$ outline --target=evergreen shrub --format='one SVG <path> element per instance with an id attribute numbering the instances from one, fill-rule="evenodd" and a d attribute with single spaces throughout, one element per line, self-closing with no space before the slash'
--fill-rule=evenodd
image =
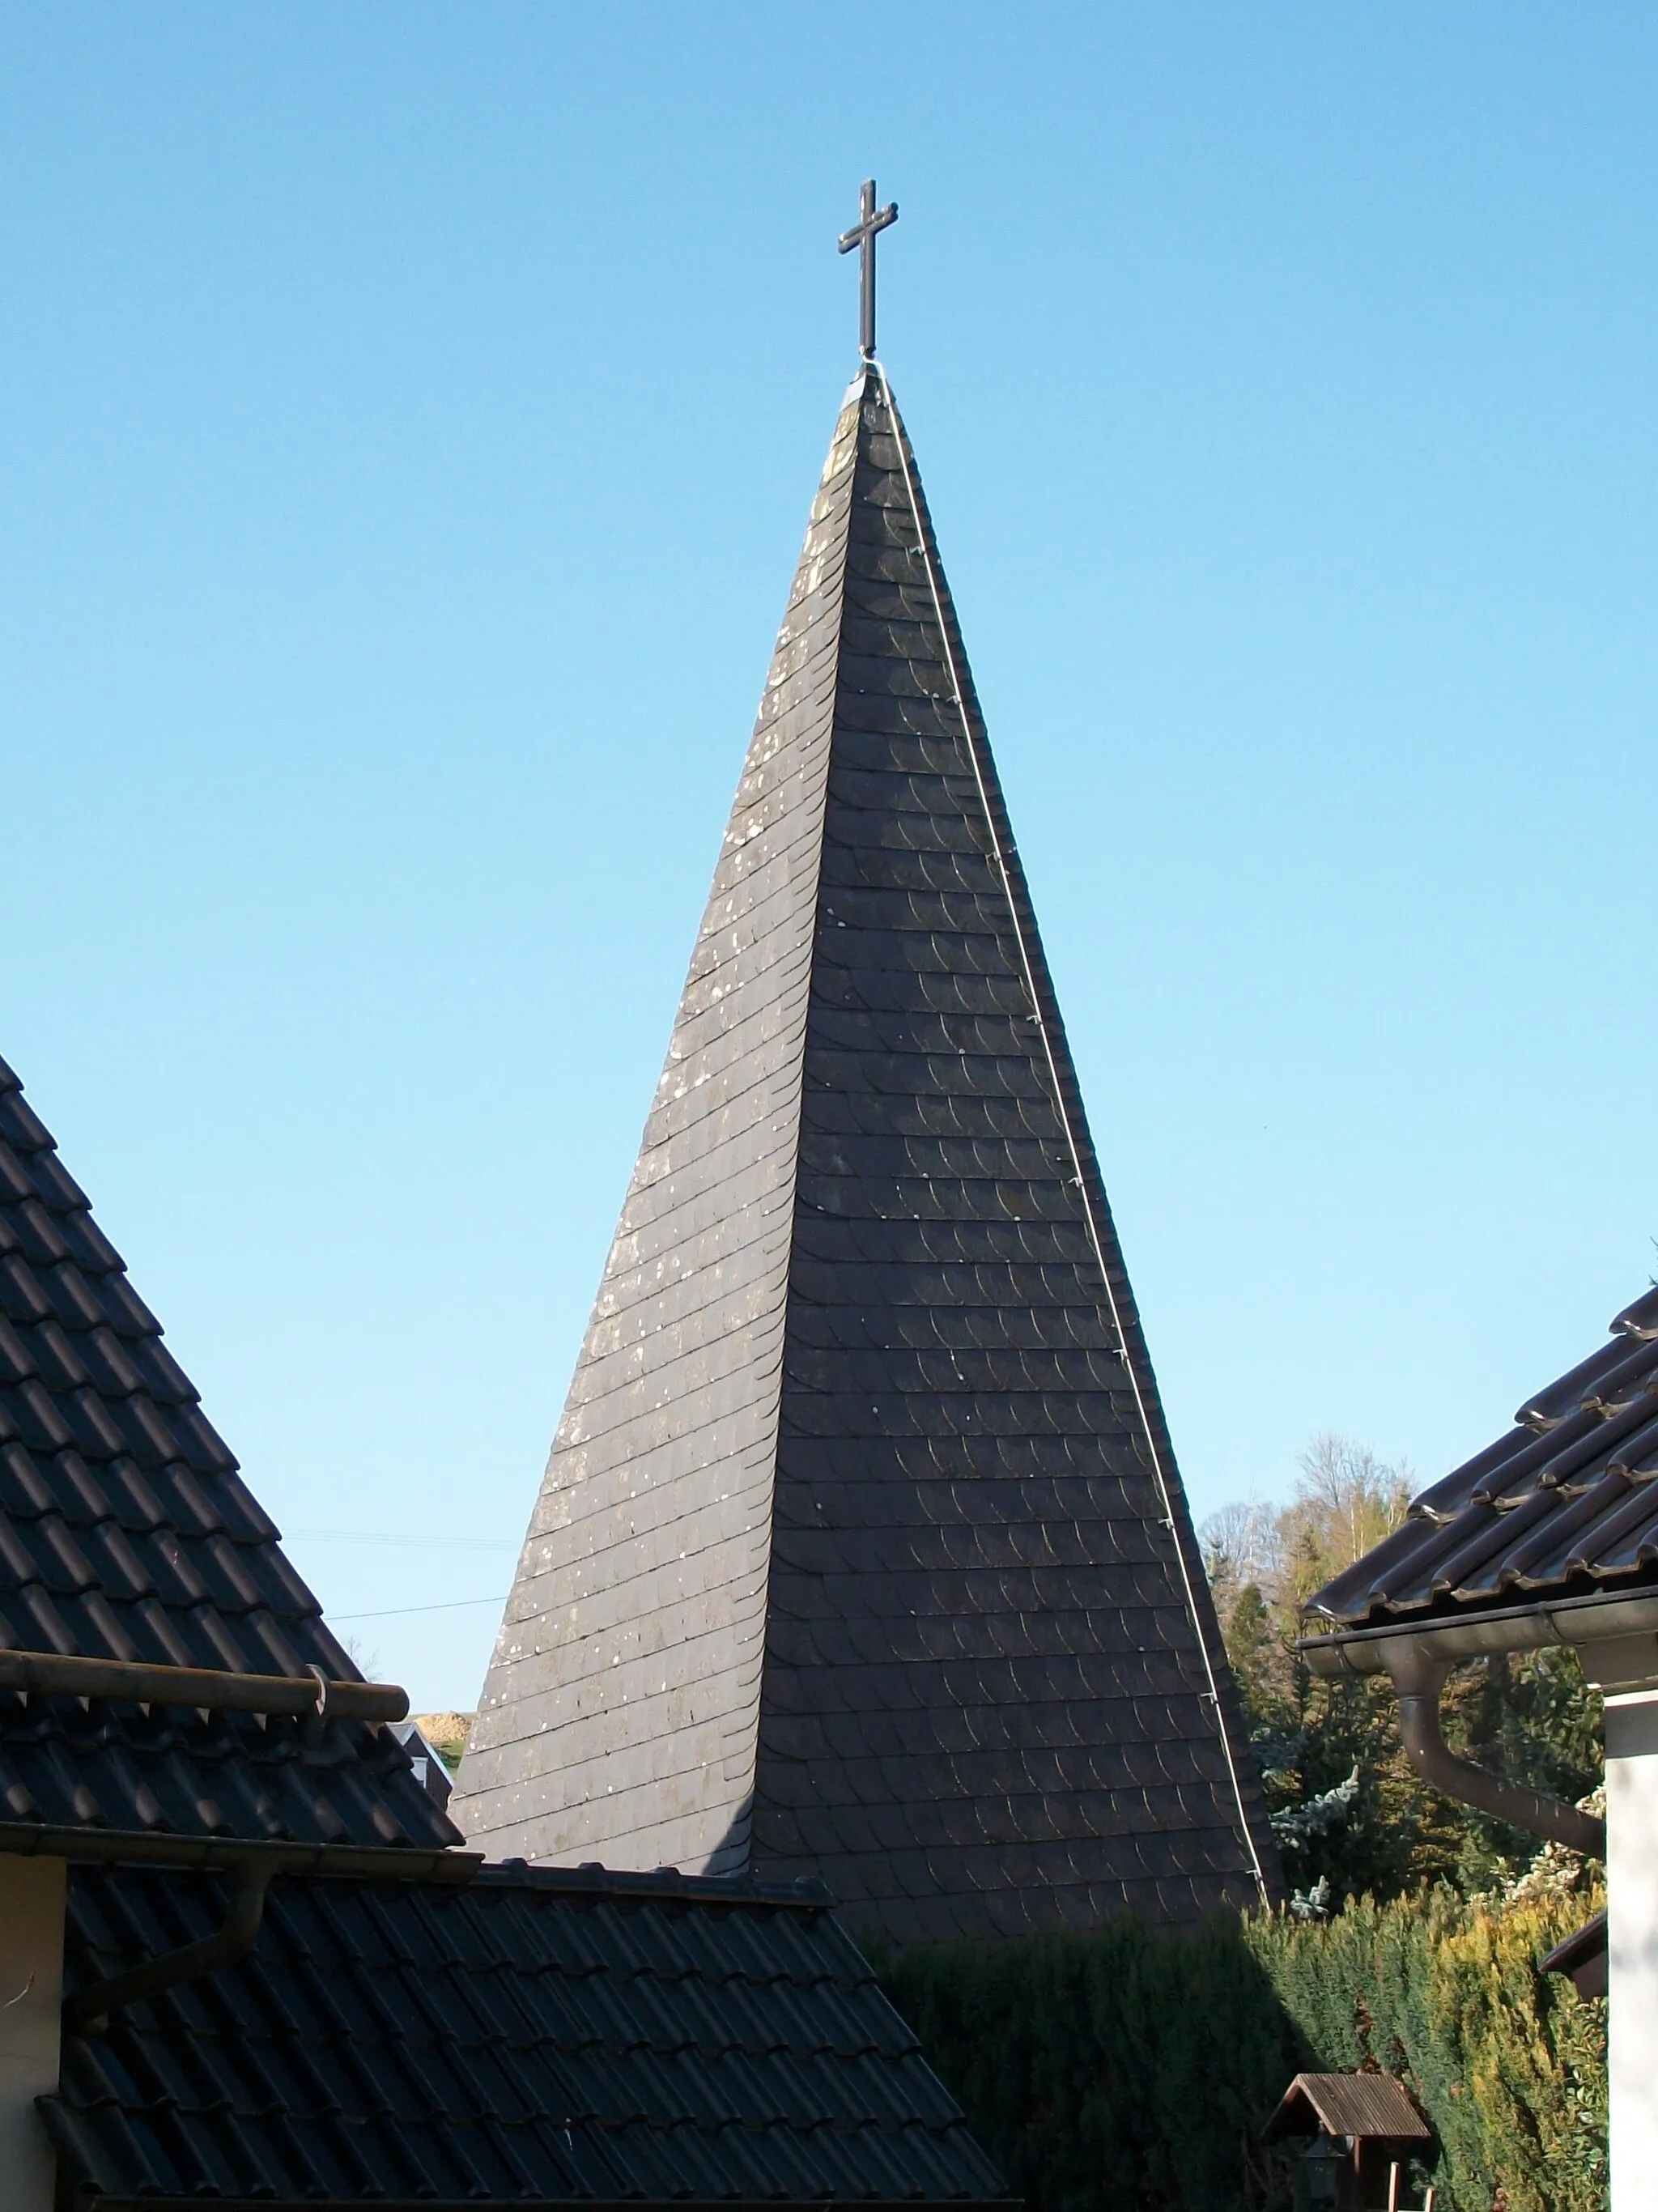
<path id="1" fill-rule="evenodd" d="M 1539 1974 L 1537 1959 L 1598 1907 L 1595 1894 L 1549 1895 L 1505 1905 L 1466 1900 L 1445 1887 L 1383 1904 L 1359 1899 L 1327 1924 L 1273 1917 L 1216 1920 L 1194 1931 L 1151 1926 L 1125 1916 L 1093 1934 L 914 1948 L 886 1966 L 887 1990 L 1029 2212 L 1276 2212 L 1290 2202 L 1291 2161 L 1260 2145 L 1260 2131 L 1295 2071 L 1380 2068 L 1403 2076 L 1440 2136 L 1436 2204 L 1447 2212 L 1603 2212 L 1606 2197 L 1606 2002 L 1581 2000 L 1564 1979 Z"/>
<path id="2" fill-rule="evenodd" d="M 1091 1934 L 920 1947 L 906 1951 L 887 1972 L 887 1990 L 1028 2212 L 1251 2211 L 1287 2201 L 1287 2166 L 1260 2144 L 1260 2129 L 1302 2062 L 1297 2033 L 1265 1966 L 1242 1938 L 1237 1920 L 1220 1917 L 1195 1930 L 1171 1929 L 1124 1915 Z"/>
<path id="3" fill-rule="evenodd" d="M 1439 2201 L 1459 2212 L 1490 2212 L 1500 2192 L 1507 2212 L 1601 2212 L 1606 2199 L 1606 2000 L 1582 2001 L 1566 1980 L 1537 1972 L 1537 1960 L 1605 1901 L 1594 1893 L 1540 1896 L 1504 1905 L 1465 1900 L 1444 1887 L 1382 1905 L 1361 1898 L 1325 1926 L 1266 1917 L 1244 1924 L 1243 1936 L 1320 2067 L 1333 2071 L 1376 2066 L 1406 2079 L 1440 2138 Z"/>

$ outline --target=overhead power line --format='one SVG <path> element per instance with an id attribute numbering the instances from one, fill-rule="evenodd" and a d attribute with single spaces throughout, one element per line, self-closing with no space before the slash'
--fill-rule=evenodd
<path id="1" fill-rule="evenodd" d="M 286 1541 L 331 1542 L 440 1549 L 447 1551 L 516 1551 L 519 1547 L 515 1540 L 430 1534 L 408 1534 L 393 1532 L 344 1531 L 301 1528 L 284 1531 Z"/>
<path id="2" fill-rule="evenodd" d="M 446 1610 L 505 1604 L 506 1595 L 460 1601 L 451 1601 L 431 1604 L 379 1610 L 349 1614 L 331 1613 L 325 1617 L 331 1623 L 360 1621 Z"/>

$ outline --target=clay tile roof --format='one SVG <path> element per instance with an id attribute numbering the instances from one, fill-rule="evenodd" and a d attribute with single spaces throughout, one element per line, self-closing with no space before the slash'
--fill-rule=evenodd
<path id="1" fill-rule="evenodd" d="M 0 1647 L 240 1673 L 296 1675 L 314 1662 L 335 1680 L 361 1674 L 324 1623 L 319 1605 L 282 1553 L 275 1524 L 254 1498 L 142 1301 L 9 1067 L 0 1060 Z M 388 1732 L 368 1725 L 133 1706 L 0 1692 L 0 1824 L 143 1832 L 148 1834 L 442 1849 L 460 1838 L 414 1778 L 407 1754 Z"/>
<path id="2" fill-rule="evenodd" d="M 1309 1611 L 1344 1626 L 1451 1619 L 1543 1600 L 1647 1589 L 1658 1583 L 1658 1290 L 1655 1287 L 1613 1317 L 1610 1340 L 1524 1402 L 1508 1432 L 1416 1498 L 1402 1526 L 1315 1595 Z"/>
<path id="3" fill-rule="evenodd" d="M 1327 2074 L 1303 2073 L 1295 2077 L 1264 2132 L 1267 2140 L 1322 2130 L 1329 2135 L 1404 2142 L 1432 2141 L 1432 2131 L 1418 2111 L 1402 2081 L 1383 2073 Z"/>
<path id="4" fill-rule="evenodd" d="M 1004 2199 L 1005 2186 L 821 1893 L 799 1894 L 740 1883 L 488 1867 L 465 1888 L 291 1877 L 275 1885 L 255 1947 L 234 1966 L 117 2013 L 105 2037 L 66 2039 L 59 2092 L 40 2101 L 67 2194 L 79 2209 L 226 2201 L 238 2205 L 603 2203 L 861 2201 L 871 2206 Z M 76 1867 L 70 1875 L 67 1980 L 72 1988 L 212 1929 L 223 1910 L 219 1884 L 197 1874 Z"/>

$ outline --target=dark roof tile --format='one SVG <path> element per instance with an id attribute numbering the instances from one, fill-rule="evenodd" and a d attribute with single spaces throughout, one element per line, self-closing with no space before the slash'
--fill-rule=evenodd
<path id="1" fill-rule="evenodd" d="M 320 1621 L 320 1609 L 278 1548 L 275 1527 L 255 1503 L 100 1231 L 8 1068 L 0 1064 L 0 1638 L 15 1648 L 244 1671 L 297 1673 L 313 1662 L 337 1678 L 355 1671 Z M 238 1834 L 440 1848 L 458 1837 L 413 1776 L 406 1753 L 382 1731 L 358 1723 L 328 1723 L 319 1744 L 302 1743 L 295 1725 L 109 1706 L 92 1714 L 76 1700 L 0 1695 L 0 1820 Z"/>
<path id="2" fill-rule="evenodd" d="M 1523 1403 L 1513 1429 L 1418 1496 L 1403 1526 L 1316 1594 L 1309 1610 L 1342 1626 L 1456 1617 L 1540 1599 L 1650 1587 L 1658 1577 L 1658 1290 L 1645 1294 L 1613 1319 L 1612 1340 Z"/>

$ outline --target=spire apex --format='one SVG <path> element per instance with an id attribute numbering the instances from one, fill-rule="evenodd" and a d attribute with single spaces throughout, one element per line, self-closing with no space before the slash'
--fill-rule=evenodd
<path id="1" fill-rule="evenodd" d="M 876 352 L 876 240 L 881 231 L 896 222 L 898 212 L 896 202 L 878 210 L 874 179 L 862 183 L 860 221 L 838 238 L 838 252 L 844 256 L 856 248 L 860 254 L 860 349 L 864 361 L 872 361 Z"/>
<path id="2" fill-rule="evenodd" d="M 1174 1920 L 1278 1893 L 1273 1844 L 920 479 L 885 374 L 872 362 L 855 374 L 835 425 L 653 1109 L 521 1559 L 455 1796 L 459 1826 L 492 1856 L 824 1878 L 855 1921 L 901 1943 L 1088 1924 L 1121 1908 Z"/>

